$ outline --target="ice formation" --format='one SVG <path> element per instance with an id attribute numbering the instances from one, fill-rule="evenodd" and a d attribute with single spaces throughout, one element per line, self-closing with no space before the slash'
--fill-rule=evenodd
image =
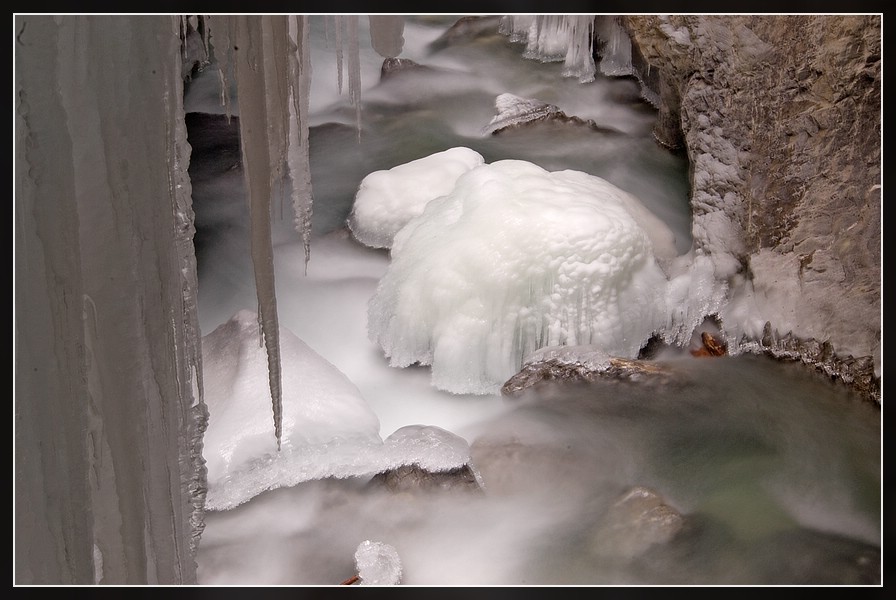
<path id="1" fill-rule="evenodd" d="M 601 50 L 600 70 L 604 75 L 613 76 L 627 76 L 633 74 L 631 41 L 627 34 L 615 17 L 605 17 L 596 20 L 597 26 L 595 35 L 604 41 L 604 45 Z"/>
<path id="2" fill-rule="evenodd" d="M 433 386 L 453 393 L 495 393 L 506 379 L 518 371 L 525 356 L 543 346 L 593 344 L 616 356 L 635 357 L 648 338 L 667 324 L 667 278 L 662 267 L 676 256 L 673 233 L 633 196 L 598 177 L 571 170 L 550 172 L 526 161 L 504 160 L 476 167 L 458 178 L 452 192 L 430 201 L 422 212 L 396 234 L 391 251 L 391 263 L 368 307 L 368 336 L 382 347 L 392 366 L 431 365 Z"/>
<path id="3" fill-rule="evenodd" d="M 453 189 L 456 181 L 462 174 L 484 163 L 484 158 L 478 153 L 466 147 L 456 147 L 385 170 L 376 171 L 367 175 L 361 182 L 355 197 L 353 208 L 347 223 L 355 238 L 363 244 L 376 248 L 390 248 L 396 233 L 414 217 L 422 213 L 427 203 L 433 199 L 448 193 Z"/>
<path id="4" fill-rule="evenodd" d="M 503 93 L 496 96 L 495 105 L 497 113 L 484 129 L 484 134 L 489 134 L 511 126 L 537 120 L 560 112 L 559 107 L 536 99 L 525 98 L 509 93 Z"/>
<path id="5" fill-rule="evenodd" d="M 240 135 L 243 165 L 250 210 L 250 247 L 257 295 L 260 332 L 267 354 L 270 392 L 275 436 L 279 448 L 282 436 L 282 406 L 281 367 L 271 232 L 271 204 L 273 193 L 278 188 L 285 171 L 288 154 L 291 105 L 288 82 L 292 80 L 287 50 L 290 46 L 288 17 L 282 16 L 256 16 L 238 15 L 213 17 L 210 26 L 212 38 L 223 73 L 230 64 L 235 74 L 240 105 Z"/>
<path id="6" fill-rule="evenodd" d="M 359 140 L 361 133 L 361 107 L 360 96 L 361 92 L 360 69 L 360 48 L 358 38 L 358 15 L 333 15 L 325 17 L 328 31 L 332 28 L 336 54 L 338 92 L 342 93 L 344 76 L 343 61 L 347 61 L 348 73 L 348 91 L 351 104 L 355 109 L 356 123 Z M 385 42 L 384 46 L 393 46 L 397 43 L 393 40 Z M 381 39 L 377 36 L 378 44 Z M 346 43 L 348 48 L 346 57 Z"/>
<path id="7" fill-rule="evenodd" d="M 245 502 L 263 491 L 328 477 L 344 478 L 368 476 L 404 465 L 418 465 L 433 472 L 452 470 L 470 462 L 469 444 L 462 438 L 436 426 L 412 425 L 400 428 L 383 441 L 379 435 L 380 422 L 355 385 L 340 371 L 287 329 L 280 330 L 284 402 L 282 447 L 279 452 L 271 436 L 267 406 L 269 400 L 265 388 L 267 362 L 265 350 L 258 343 L 258 320 L 254 312 L 242 310 L 202 339 L 202 352 L 209 420 L 203 443 L 208 476 L 207 510 L 227 510 Z"/>
<path id="8" fill-rule="evenodd" d="M 398 585 L 401 579 L 402 565 L 397 550 L 391 545 L 376 541 L 366 540 L 358 546 L 354 558 L 361 585 Z"/>
<path id="9" fill-rule="evenodd" d="M 290 97 L 289 142 L 287 152 L 287 159 L 292 186 L 292 197 L 296 228 L 302 235 L 305 257 L 305 268 L 307 274 L 307 266 L 310 259 L 310 245 L 312 224 L 313 200 L 310 166 L 309 125 L 309 108 L 312 70 L 310 56 L 310 17 L 300 16 L 289 20 L 290 39 L 295 45 L 295 51 L 289 53 L 290 69 L 294 76 L 289 78 L 290 86 Z"/>
<path id="10" fill-rule="evenodd" d="M 309 99 L 311 83 L 309 15 L 217 15 L 209 17 L 209 29 L 220 71 L 221 98 L 226 114 L 230 115 L 229 80 L 234 77 L 240 105 L 240 134 L 242 158 L 250 209 L 250 248 L 256 285 L 261 339 L 267 351 L 269 382 L 275 436 L 279 447 L 282 436 L 282 396 L 280 347 L 270 220 L 273 199 L 279 195 L 285 174 L 289 176 L 296 227 L 303 239 L 306 271 L 310 255 L 310 247 L 313 197 L 309 159 Z M 355 109 L 359 140 L 361 131 L 360 106 L 360 53 L 357 15 L 326 16 L 336 32 L 338 85 L 342 92 L 344 44 L 348 44 L 349 97 Z M 389 56 L 400 54 L 403 43 L 403 18 L 399 16 L 370 17 L 372 42 L 376 51 Z"/>
<path id="11" fill-rule="evenodd" d="M 187 168 L 190 158 L 183 115 L 180 17 L 18 15 L 15 20 L 15 333 L 15 583 L 22 585 L 195 584 L 195 546 L 203 525 L 205 478 L 201 453 L 205 414 L 200 385 L 193 217 Z"/>
<path id="12" fill-rule="evenodd" d="M 581 83 L 593 82 L 596 69 L 593 59 L 594 15 L 509 15 L 501 18 L 499 31 L 513 41 L 527 43 L 523 57 L 544 62 L 564 62 L 563 77 L 576 77 Z"/>
<path id="13" fill-rule="evenodd" d="M 287 329 L 280 331 L 284 403 L 281 454 L 271 437 L 269 421 L 265 418 L 269 397 L 265 388 L 267 359 L 265 350 L 258 343 L 258 323 L 256 314 L 243 310 L 203 338 L 203 363 L 209 419 L 204 445 L 209 481 L 208 507 L 214 509 L 237 504 L 264 490 L 324 476 L 354 474 L 361 462 L 369 462 L 367 448 L 380 448 L 379 421 L 358 390 L 338 369 L 321 357 Z"/>
<path id="14" fill-rule="evenodd" d="M 404 43 L 403 33 L 404 29 L 404 17 L 399 15 L 369 15 L 368 20 L 370 29 L 371 43 L 372 48 L 381 56 L 385 58 L 394 58 L 400 56 Z"/>
<path id="15" fill-rule="evenodd" d="M 470 449 L 466 440 L 439 427 L 418 425 L 410 425 L 398 429 L 386 439 L 383 450 L 384 466 L 417 465 L 431 472 L 449 471 L 470 463 Z"/>

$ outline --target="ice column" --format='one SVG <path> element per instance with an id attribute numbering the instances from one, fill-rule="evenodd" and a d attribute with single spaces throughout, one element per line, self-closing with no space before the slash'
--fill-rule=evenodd
<path id="1" fill-rule="evenodd" d="M 196 582 L 196 537 L 201 531 L 205 484 L 200 445 L 205 413 L 201 394 L 191 200 L 187 170 L 190 152 L 183 127 L 180 17 L 18 16 L 15 21 L 16 112 L 15 277 L 16 376 L 15 415 L 16 584 L 188 584 Z"/>
<path id="2" fill-rule="evenodd" d="M 290 109 L 288 161 L 291 180 L 296 229 L 301 233 L 304 247 L 306 274 L 310 253 L 310 244 L 313 208 L 313 198 L 310 167 L 309 126 L 308 118 L 312 68 L 310 58 L 310 16 L 295 16 L 290 19 L 290 40 L 294 47 L 290 52 Z"/>

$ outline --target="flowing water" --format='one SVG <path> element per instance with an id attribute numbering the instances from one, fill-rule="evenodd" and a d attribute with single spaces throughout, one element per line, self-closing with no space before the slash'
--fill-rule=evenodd
<path id="1" fill-rule="evenodd" d="M 362 124 L 360 138 L 345 88 L 340 95 L 332 36 L 322 17 L 313 19 L 311 165 L 315 199 L 311 259 L 306 275 L 300 234 L 295 233 L 287 200 L 274 230 L 277 297 L 280 322 L 350 378 L 380 418 L 382 438 L 408 424 L 436 425 L 467 439 L 484 495 L 390 493 L 368 487 L 366 480 L 324 480 L 267 492 L 232 510 L 208 513 L 198 556 L 200 583 L 242 585 L 335 585 L 354 574 L 353 554 L 365 539 L 393 544 L 402 559 L 404 585 L 872 584 L 881 582 L 881 412 L 832 380 L 803 366 L 754 356 L 695 359 L 683 351 L 662 357 L 670 377 L 655 383 L 545 384 L 516 397 L 453 395 L 432 388 L 427 368 L 390 369 L 380 349 L 367 339 L 366 307 L 390 261 L 387 252 L 362 246 L 343 228 L 357 187 L 364 175 L 455 146 L 472 147 L 489 162 L 505 158 L 527 159 L 549 170 L 577 169 L 603 178 L 632 193 L 672 228 L 680 254 L 690 250 L 687 163 L 656 145 L 650 132 L 656 115 L 634 79 L 601 77 L 586 85 L 561 76 L 562 64 L 522 59 L 522 47 L 495 33 L 463 36 L 446 45 L 438 39 L 455 20 L 454 16 L 407 19 L 403 54 L 428 68 L 404 70 L 380 81 L 380 59 L 372 51 L 361 18 Z M 256 310 L 256 300 L 248 246 L 248 213 L 239 164 L 238 125 L 224 119 L 211 66 L 188 87 L 186 102 L 190 135 L 202 333 L 208 333 L 241 309 Z M 541 100 L 598 125 L 599 129 L 540 125 L 492 136 L 483 135 L 501 92 Z M 615 502 L 630 490 L 644 487 L 670 518 L 664 528 L 634 509 L 622 513 Z"/>

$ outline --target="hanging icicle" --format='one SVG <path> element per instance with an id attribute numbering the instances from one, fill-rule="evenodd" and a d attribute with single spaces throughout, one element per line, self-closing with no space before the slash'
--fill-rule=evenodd
<path id="1" fill-rule="evenodd" d="M 349 77 L 349 95 L 351 104 L 355 108 L 356 124 L 358 135 L 358 140 L 360 143 L 361 129 L 361 93 L 360 70 L 360 55 L 358 35 L 358 15 L 345 17 L 349 42 L 349 53 L 348 57 Z"/>
<path id="2" fill-rule="evenodd" d="M 383 58 L 395 58 L 399 56 L 403 48 L 404 40 L 403 36 L 404 24 L 404 17 L 397 15 L 370 15 L 368 18 L 372 48 Z"/>
<path id="3" fill-rule="evenodd" d="M 502 18 L 498 32 L 508 36 L 512 42 L 525 42 L 526 46 L 522 57 L 543 62 L 564 62 L 563 77 L 577 77 L 581 83 L 593 82 L 596 68 L 593 58 L 594 15 L 558 15 L 516 16 L 510 15 Z"/>
<path id="4" fill-rule="evenodd" d="M 231 29 L 233 25 L 233 19 L 225 16 L 208 16 L 209 37 L 213 39 L 211 43 L 218 64 L 221 104 L 224 110 L 229 125 L 232 114 L 229 90 L 230 90 L 232 71 L 231 57 L 233 53 L 233 41 L 234 35 Z"/>
<path id="5" fill-rule="evenodd" d="M 281 161 L 285 156 L 288 109 L 288 86 L 277 79 L 287 72 L 282 63 L 286 58 L 284 37 L 289 33 L 285 16 L 225 16 L 222 24 L 216 18 L 212 35 L 221 54 L 230 54 L 237 85 L 237 94 L 240 101 L 240 136 L 244 174 L 248 195 L 250 219 L 250 248 L 255 278 L 260 331 L 268 358 L 269 386 L 271 394 L 275 435 L 279 451 L 281 444 L 282 414 L 281 367 L 279 341 L 279 323 L 276 303 L 271 225 L 271 198 L 275 180 L 281 172 Z M 273 52 L 282 52 L 281 57 L 271 56 Z M 266 44 L 265 37 L 271 38 Z"/>
<path id="6" fill-rule="evenodd" d="M 248 195 L 250 219 L 250 247 L 255 277 L 261 342 L 267 350 L 275 434 L 280 449 L 282 404 L 279 328 L 275 292 L 271 221 L 272 199 L 277 196 L 284 177 L 289 173 L 296 228 L 303 240 L 306 274 L 310 255 L 313 198 L 309 157 L 309 102 L 311 82 L 310 15 L 227 15 L 207 17 L 207 26 L 219 68 L 222 104 L 229 119 L 231 112 L 228 92 L 231 78 L 235 79 L 240 106 L 240 133 L 242 160 Z M 343 79 L 343 60 L 347 60 L 349 100 L 355 111 L 359 143 L 361 132 L 361 78 L 358 15 L 325 16 L 325 32 L 328 37 L 331 26 L 335 40 L 338 85 L 341 94 Z M 390 17 L 372 17 L 371 26 L 377 52 L 398 55 L 403 47 L 403 18 Z"/>
<path id="7" fill-rule="evenodd" d="M 305 259 L 305 274 L 310 260 L 310 245 L 313 205 L 313 199 L 310 166 L 309 127 L 308 116 L 309 112 L 311 75 L 310 44 L 310 17 L 301 15 L 290 18 L 290 42 L 294 45 L 290 49 L 290 116 L 288 162 L 292 186 L 292 196 L 295 218 L 295 227 L 302 236 Z"/>
<path id="8" fill-rule="evenodd" d="M 341 95 L 343 87 L 343 45 L 345 22 L 345 17 L 337 16 L 333 16 L 334 38 L 336 53 L 337 77 L 338 91 Z"/>

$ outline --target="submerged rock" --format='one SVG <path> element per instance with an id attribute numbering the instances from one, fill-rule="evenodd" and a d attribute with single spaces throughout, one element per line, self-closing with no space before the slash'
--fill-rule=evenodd
<path id="1" fill-rule="evenodd" d="M 662 496 L 652 489 L 642 486 L 634 486 L 621 495 L 611 506 L 600 521 L 593 534 L 590 548 L 593 553 L 599 556 L 610 556 L 616 558 L 630 558 L 641 554 L 653 545 L 669 542 L 682 528 L 686 520 L 677 510 L 666 504 Z"/>

